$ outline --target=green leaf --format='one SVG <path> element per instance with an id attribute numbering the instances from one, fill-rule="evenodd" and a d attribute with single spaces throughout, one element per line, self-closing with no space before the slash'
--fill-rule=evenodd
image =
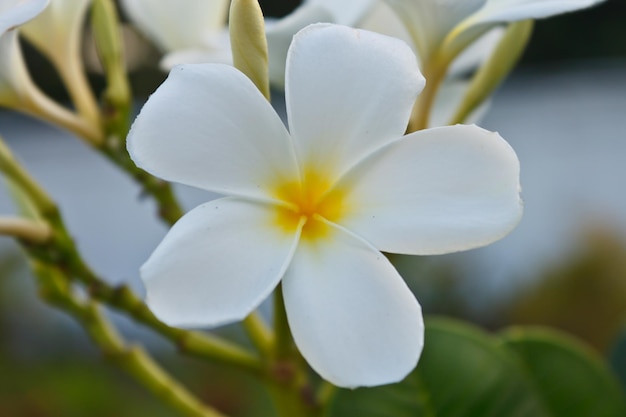
<path id="1" fill-rule="evenodd" d="M 500 346 L 497 340 L 476 328 L 450 320 L 432 319 L 427 322 L 425 338 L 426 344 L 418 367 L 402 383 L 376 388 L 358 389 L 353 391 L 339 390 L 330 406 L 330 417 L 515 417 L 551 417 L 542 406 L 530 381 L 516 358 Z"/>
<path id="2" fill-rule="evenodd" d="M 626 416 L 623 396 L 619 384 L 599 357 L 576 341 L 553 331 L 515 328 L 500 335 L 491 335 L 477 328 L 460 322 L 440 318 L 427 320 L 424 351 L 417 368 L 401 383 L 380 387 L 351 390 L 338 390 L 329 405 L 327 417 L 609 417 Z"/>
<path id="3" fill-rule="evenodd" d="M 552 330 L 532 328 L 512 328 L 502 335 L 503 344 L 522 360 L 542 399 L 552 416 L 583 417 L 609 417 L 626 416 L 626 402 L 618 380 L 612 375 L 607 366 L 597 354 L 571 337 Z"/>

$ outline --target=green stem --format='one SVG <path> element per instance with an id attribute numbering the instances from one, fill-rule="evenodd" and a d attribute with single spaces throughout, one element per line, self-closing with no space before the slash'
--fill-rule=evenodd
<path id="1" fill-rule="evenodd" d="M 293 342 L 291 333 L 288 322 L 281 282 L 276 289 L 274 295 L 274 321 L 275 343 L 274 351 L 276 359 L 284 359 L 290 357 L 293 352 Z"/>
<path id="2" fill-rule="evenodd" d="M 41 244 L 46 242 L 52 237 L 52 231 L 48 224 L 39 222 L 32 220 L 16 217 L 10 217 L 0 216 L 0 235 L 4 235 L 9 236 L 35 244 Z"/>
<path id="3" fill-rule="evenodd" d="M 235 344 L 210 334 L 170 327 L 158 320 L 145 304 L 126 286 L 112 288 L 97 279 L 97 285 L 90 285 L 90 294 L 95 298 L 127 314 L 139 322 L 149 327 L 176 345 L 180 351 L 188 355 L 203 358 L 208 358 L 216 362 L 237 367 L 254 375 L 260 375 L 263 371 L 263 365 L 256 356 Z"/>
<path id="4" fill-rule="evenodd" d="M 0 137 L 0 171 L 28 198 L 39 214 L 43 215 L 51 212 L 56 211 L 56 205 L 45 190 L 40 186 L 30 174 L 15 158 L 9 148 L 5 145 L 4 141 Z"/>
<path id="5" fill-rule="evenodd" d="M 185 387 L 176 381 L 162 368 L 140 347 L 135 346 L 121 352 L 120 365 L 123 367 L 144 385 L 150 389 L 160 398 L 182 412 L 191 417 L 224 417 L 224 414 L 212 408 L 206 406 L 189 392 Z"/>
<path id="6" fill-rule="evenodd" d="M 182 352 L 194 356 L 212 359 L 217 362 L 235 366 L 254 374 L 262 373 L 263 366 L 257 357 L 240 347 L 216 336 L 195 331 L 191 331 L 170 327 L 158 320 L 146 305 L 126 285 L 114 289 L 94 273 L 82 259 L 77 251 L 71 238 L 67 233 L 61 219 L 58 218 L 51 222 L 55 227 L 56 232 L 55 239 L 52 243 L 52 256 L 46 256 L 44 251 L 30 250 L 41 260 L 42 252 L 49 263 L 58 265 L 72 277 L 86 285 L 92 297 L 126 313 L 137 321 L 149 327 L 177 345 Z"/>
<path id="7" fill-rule="evenodd" d="M 126 152 L 125 148 L 121 148 L 116 144 L 112 144 L 112 146 L 100 149 L 104 155 L 108 157 L 112 162 L 123 170 L 141 185 L 145 194 L 152 196 L 158 204 L 158 215 L 165 223 L 171 226 L 183 215 L 183 210 L 178 202 L 171 185 L 167 182 L 159 179 L 138 168 L 130 158 Z"/>
<path id="8" fill-rule="evenodd" d="M 519 60 L 530 39 L 534 24 L 531 19 L 510 24 L 505 33 L 498 43 L 487 61 L 482 64 L 472 78 L 462 102 L 450 120 L 450 124 L 464 123 L 474 110 L 487 100 L 511 71 Z"/>
<path id="9" fill-rule="evenodd" d="M 245 330 L 253 344 L 262 356 L 267 357 L 271 354 L 273 343 L 273 334 L 259 314 L 255 312 L 253 312 L 244 319 L 243 324 Z"/>
<path id="10" fill-rule="evenodd" d="M 80 301 L 73 293 L 71 288 L 62 271 L 53 267 L 34 262 L 34 271 L 39 278 L 42 295 L 48 302 L 67 311 L 79 321 L 94 341 L 101 349 L 107 358 L 117 364 L 150 390 L 158 397 L 175 409 L 190 417 L 226 417 L 216 410 L 205 406 L 179 383 L 175 380 L 152 359 L 146 351 L 138 347 L 127 346 L 124 340 L 102 313 L 98 305 L 91 301 Z"/>
<path id="11" fill-rule="evenodd" d="M 271 382 L 268 388 L 276 406 L 279 416 L 283 417 L 294 416 L 311 417 L 317 415 L 321 410 L 310 385 L 305 362 L 295 347 L 287 319 L 282 288 L 282 284 L 279 284 L 274 293 L 274 334 L 275 334 L 270 371 Z"/>
<path id="12" fill-rule="evenodd" d="M 269 391 L 279 417 L 315 417 L 318 413 L 314 405 L 310 403 L 310 399 L 306 400 L 307 393 L 298 389 L 296 385 L 269 384 L 268 387 Z"/>
<path id="13" fill-rule="evenodd" d="M 337 390 L 336 386 L 327 381 L 323 381 L 317 391 L 317 402 L 321 409 L 325 409 L 331 401 Z"/>
<path id="14" fill-rule="evenodd" d="M 423 90 L 420 94 L 413 108 L 407 131 L 408 134 L 428 127 L 432 111 L 437 95 L 446 75 L 450 61 L 436 55 L 426 62 L 423 70 L 423 74 L 426 79 L 426 84 Z"/>

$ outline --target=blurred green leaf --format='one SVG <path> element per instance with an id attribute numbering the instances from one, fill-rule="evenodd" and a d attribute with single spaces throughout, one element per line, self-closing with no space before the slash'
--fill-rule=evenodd
<path id="1" fill-rule="evenodd" d="M 461 322 L 438 318 L 426 321 L 426 344 L 418 367 L 401 383 L 380 387 L 337 391 L 326 417 L 583 417 L 626 416 L 623 396 L 616 380 L 598 357 L 575 340 L 550 331 L 513 329 L 498 337 Z"/>
<path id="2" fill-rule="evenodd" d="M 508 329 L 502 336 L 504 346 L 516 354 L 523 362 L 526 370 L 533 381 L 542 400 L 553 416 L 582 417 L 609 417 L 626 416 L 626 402 L 617 378 L 611 374 L 608 367 L 596 353 L 571 337 L 553 330 L 525 327 Z"/>
<path id="3" fill-rule="evenodd" d="M 612 346 L 610 359 L 611 367 L 621 381 L 623 391 L 626 390 L 626 327 L 620 333 Z"/>

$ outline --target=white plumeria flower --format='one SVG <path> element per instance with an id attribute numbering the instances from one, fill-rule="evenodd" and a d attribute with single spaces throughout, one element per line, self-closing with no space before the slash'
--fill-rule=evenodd
<path id="1" fill-rule="evenodd" d="M 228 32 L 226 22 L 229 0 L 122 0 L 121 4 L 129 19 L 165 54 L 160 65 L 165 71 L 178 64 L 183 63 L 215 62 L 232 63 L 232 57 Z"/>
<path id="2" fill-rule="evenodd" d="M 559 14 L 589 7 L 605 0 L 385 0 L 397 11 L 398 15 L 405 23 L 417 47 L 420 56 L 424 61 L 429 60 L 445 45 L 455 53 L 463 49 L 479 36 L 498 24 L 523 20 L 544 18 Z"/>
<path id="3" fill-rule="evenodd" d="M 281 280 L 289 324 L 296 344 L 310 365 L 324 378 L 341 387 L 371 386 L 399 381 L 415 366 L 423 346 L 423 324 L 420 306 L 396 270 L 380 251 L 410 254 L 442 254 L 486 245 L 508 234 L 519 221 L 522 211 L 519 195 L 519 164 L 513 149 L 497 134 L 472 126 L 441 127 L 403 136 L 415 98 L 424 85 L 414 54 L 403 41 L 366 31 L 328 24 L 309 25 L 295 36 L 287 59 L 286 98 L 289 132 L 268 102 L 242 73 L 230 66 L 215 64 L 177 66 L 159 89 L 147 100 L 128 137 L 129 153 L 138 166 L 159 177 L 227 195 L 193 209 L 177 222 L 141 269 L 150 308 L 164 322 L 174 326 L 216 326 L 245 318 L 269 295 Z"/>
<path id="4" fill-rule="evenodd" d="M 34 18 L 44 10 L 48 4 L 48 0 L 1 0 L 0 5 L 0 105 L 12 107 L 26 98 L 36 89 L 28 73 L 18 41 L 16 28 Z"/>
<path id="5" fill-rule="evenodd" d="M 268 45 L 269 63 L 269 74 L 271 85 L 283 89 L 285 81 L 285 64 L 289 47 L 293 37 L 299 30 L 311 24 L 320 22 L 333 23 L 355 27 L 364 19 L 379 0 L 306 0 L 287 17 L 277 20 L 268 20 L 266 32 Z"/>

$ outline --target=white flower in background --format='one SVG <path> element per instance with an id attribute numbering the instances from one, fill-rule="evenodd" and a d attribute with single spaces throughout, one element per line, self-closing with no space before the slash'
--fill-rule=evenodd
<path id="1" fill-rule="evenodd" d="M 489 58 L 504 33 L 504 28 L 496 27 L 487 32 L 467 48 L 457 57 L 452 62 L 447 75 L 438 93 L 430 117 L 429 126 L 442 126 L 447 125 L 464 98 L 471 81 L 467 76 L 473 72 Z M 415 52 L 418 53 L 415 43 L 397 14 L 384 2 L 379 0 L 359 24 L 361 28 L 402 39 L 414 48 Z M 467 122 L 471 123 L 478 122 L 486 112 L 490 102 L 486 102 L 474 111 Z"/>
<path id="2" fill-rule="evenodd" d="M 82 29 L 91 0 L 51 0 L 49 7 L 35 19 L 21 28 L 21 33 L 54 63 L 58 68 L 63 68 L 63 62 L 80 55 L 80 45 Z"/>
<path id="3" fill-rule="evenodd" d="M 423 129 L 434 123 L 439 123 L 437 114 L 436 101 L 447 94 L 439 94 L 440 87 L 444 87 L 453 60 L 479 38 L 503 23 L 510 23 L 546 17 L 591 6 L 604 0 L 385 0 L 395 11 L 404 24 L 411 37 L 420 58 L 423 73 L 428 81 L 426 89 L 416 104 L 409 124 L 408 131 Z M 498 43 L 490 49 L 499 51 L 498 62 L 486 62 L 494 68 L 498 65 L 502 68 L 512 65 L 527 42 L 531 27 L 528 22 L 521 22 L 514 26 L 510 26 L 503 39 L 507 44 Z M 480 105 L 488 96 L 482 97 L 472 102 L 476 95 L 471 96 L 464 93 L 451 95 L 463 99 L 457 100 L 459 113 L 455 111 L 452 120 L 472 118 L 481 112 Z M 505 74 L 498 77 L 480 78 L 475 80 L 493 80 L 480 88 L 493 89 Z M 473 83 L 457 87 L 459 91 L 476 91 Z"/>
<path id="4" fill-rule="evenodd" d="M 51 61 L 59 73 L 77 108 L 85 117 L 97 124 L 99 117 L 99 110 L 85 74 L 81 54 L 82 33 L 86 15 L 92 0 L 51 0 L 50 4 L 45 11 L 21 28 L 20 33 Z"/>
<path id="5" fill-rule="evenodd" d="M 168 70 L 175 65 L 182 63 L 216 62 L 231 63 L 232 59 L 230 47 L 230 41 L 226 24 L 229 0 L 121 0 L 121 4 L 128 17 L 139 29 L 148 38 L 165 54 L 160 65 L 164 70 Z"/>
<path id="6" fill-rule="evenodd" d="M 415 43 L 420 56 L 424 62 L 433 59 L 434 54 L 441 52 L 442 47 L 450 48 L 451 52 L 457 53 L 464 48 L 482 34 L 498 24 L 523 20 L 543 18 L 592 6 L 605 0 L 384 0 L 395 9 L 399 17 L 403 20 Z"/>
<path id="7" fill-rule="evenodd" d="M 172 326 L 215 326 L 240 320 L 255 309 L 282 282 L 286 311 L 295 342 L 307 361 L 321 376 L 341 387 L 378 385 L 401 380 L 415 366 L 423 346 L 423 322 L 419 305 L 394 267 L 380 251 L 409 254 L 441 254 L 483 246 L 503 237 L 518 224 L 522 211 L 519 195 L 519 164 L 515 153 L 498 134 L 464 125 L 424 130 L 403 137 L 414 100 L 424 84 L 414 55 L 406 43 L 376 33 L 320 23 L 296 34 L 287 59 L 285 94 L 290 131 L 252 83 L 232 66 L 212 64 L 178 66 L 146 103 L 128 136 L 128 149 L 136 165 L 159 177 L 227 195 L 193 209 L 177 222 L 140 270 L 147 289 L 147 303 L 158 318 Z"/>
<path id="8" fill-rule="evenodd" d="M 48 4 L 48 0 L 2 0 L 0 4 L 0 105 L 14 107 L 29 97 L 36 88 L 30 77 L 24 61 L 18 41 L 16 28 L 34 18 L 44 10 Z"/>
<path id="9" fill-rule="evenodd" d="M 286 17 L 276 20 L 268 20 L 266 32 L 268 45 L 269 61 L 269 75 L 271 84 L 276 87 L 283 88 L 285 81 L 285 65 L 288 49 L 294 35 L 303 28 L 311 24 L 320 22 L 333 23 L 355 27 L 363 20 L 379 0 L 305 0 L 302 4 Z"/>

